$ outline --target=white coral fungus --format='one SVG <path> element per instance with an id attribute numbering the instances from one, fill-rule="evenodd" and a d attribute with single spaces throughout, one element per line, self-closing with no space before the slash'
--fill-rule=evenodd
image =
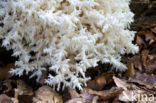
<path id="1" fill-rule="evenodd" d="M 97 62 L 108 63 L 112 64 L 115 68 L 121 71 L 126 69 L 126 66 L 120 62 L 122 54 L 129 53 L 135 53 L 138 51 L 138 47 L 132 43 L 135 35 L 133 31 L 128 30 L 129 25 L 133 20 L 134 14 L 130 11 L 129 6 L 129 0 L 0 0 L 0 37 L 3 41 L 2 45 L 9 49 L 13 49 L 13 56 L 19 57 L 15 64 L 18 68 L 10 70 L 10 73 L 15 74 L 21 76 L 25 71 L 27 74 L 32 71 L 31 77 L 37 76 L 39 81 L 43 70 L 53 71 L 52 75 L 49 72 L 49 78 L 45 80 L 46 83 L 54 87 L 57 86 L 58 91 L 62 83 L 64 87 L 69 86 L 69 87 L 82 89 L 82 85 L 86 85 L 86 81 L 90 78 L 84 76 L 87 68 L 97 66 Z"/>

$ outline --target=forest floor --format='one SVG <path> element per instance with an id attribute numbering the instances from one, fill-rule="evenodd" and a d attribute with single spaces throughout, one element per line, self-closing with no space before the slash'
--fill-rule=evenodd
<path id="1" fill-rule="evenodd" d="M 119 72 L 111 70 L 111 65 L 107 64 L 103 64 L 99 63 L 99 66 L 95 68 L 89 68 L 85 75 L 91 76 L 91 80 L 87 82 L 87 87 L 84 87 L 82 91 L 77 90 L 73 90 L 70 88 L 66 88 L 62 91 L 53 91 L 51 87 L 44 85 L 44 74 L 39 83 L 35 82 L 35 78 L 29 80 L 29 76 L 25 75 L 21 77 L 14 76 L 9 74 L 8 72 L 10 68 L 14 67 L 14 61 L 17 59 L 11 57 L 11 51 L 7 52 L 4 48 L 1 47 L 0 54 L 0 103 L 131 103 L 129 102 L 136 103 L 156 103 L 156 1 L 152 0 L 151 1 L 147 0 L 133 0 L 131 7 L 132 10 L 135 14 L 135 22 L 131 25 L 131 29 L 137 31 L 136 36 L 133 44 L 137 44 L 139 47 L 139 52 L 134 55 L 123 55 L 122 62 L 125 63 L 128 69 L 124 72 Z"/>

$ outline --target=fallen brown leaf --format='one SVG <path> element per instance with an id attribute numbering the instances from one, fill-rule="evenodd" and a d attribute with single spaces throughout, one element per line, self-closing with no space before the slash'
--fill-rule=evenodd
<path id="1" fill-rule="evenodd" d="M 154 33 L 156 33 L 156 27 L 155 27 L 150 30 Z"/>
<path id="2" fill-rule="evenodd" d="M 140 56 L 136 56 L 138 55 L 134 56 L 130 59 L 132 63 L 133 62 L 134 63 L 134 67 L 140 71 L 142 71 L 142 65 Z"/>
<path id="3" fill-rule="evenodd" d="M 53 91 L 51 87 L 47 86 L 43 86 L 39 88 L 35 93 L 35 97 L 33 99 L 33 103 L 63 103 L 62 97 L 57 94 L 59 93 L 57 93 L 54 91 Z"/>
<path id="4" fill-rule="evenodd" d="M 136 42 L 139 46 L 140 50 L 142 50 L 142 48 L 145 49 L 149 48 L 149 45 L 151 49 L 151 47 L 156 41 L 156 34 L 155 36 L 156 29 L 156 25 L 155 27 L 156 24 L 151 24 L 152 25 L 143 26 L 141 30 L 137 33 Z"/>
<path id="5" fill-rule="evenodd" d="M 25 94 L 26 92 L 24 91 L 23 93 L 20 89 L 15 89 L 14 97 L 10 99 L 13 101 L 13 103 L 32 103 L 32 95 L 29 94 L 29 91 L 28 94 Z M 25 95 L 24 94 L 25 94 Z"/>
<path id="6" fill-rule="evenodd" d="M 68 88 L 69 93 L 72 99 L 73 98 L 79 98 L 80 96 L 81 95 L 77 93 L 76 90 L 74 90 L 70 88 Z"/>
<path id="7" fill-rule="evenodd" d="M 12 98 L 10 99 L 14 102 L 12 103 L 19 103 L 18 99 L 14 98 Z"/>
<path id="8" fill-rule="evenodd" d="M 94 100 L 92 99 L 96 96 L 94 95 L 89 93 L 88 90 L 90 89 L 83 88 L 83 90 L 80 95 L 82 98 L 89 100 Z"/>
<path id="9" fill-rule="evenodd" d="M 143 50 L 142 53 L 142 58 L 143 66 L 146 67 L 147 65 L 147 59 L 149 52 L 149 50 Z"/>
<path id="10" fill-rule="evenodd" d="M 121 93 L 122 93 L 123 89 L 119 88 L 114 88 L 116 87 L 110 89 L 110 90 L 96 91 L 91 89 L 85 88 L 83 88 L 83 90 L 81 94 L 82 96 L 82 94 L 86 94 L 86 93 L 90 95 L 98 96 L 100 98 L 98 99 L 107 100 L 112 99 L 116 97 Z"/>
<path id="11" fill-rule="evenodd" d="M 117 87 L 122 88 L 125 90 L 127 90 L 128 87 L 129 89 L 129 84 L 118 78 L 114 76 L 113 77 L 114 81 L 117 86 Z"/>
<path id="12" fill-rule="evenodd" d="M 136 37 L 136 41 L 137 45 L 141 46 L 144 45 L 145 45 L 145 43 L 143 39 L 138 35 Z"/>
<path id="13" fill-rule="evenodd" d="M 31 95 L 29 96 L 33 95 L 33 89 L 22 80 L 20 79 L 18 80 L 17 81 L 17 85 L 18 95 Z"/>
<path id="14" fill-rule="evenodd" d="M 155 61 L 156 59 L 156 54 L 152 55 L 148 55 L 149 62 L 150 61 Z"/>
<path id="15" fill-rule="evenodd" d="M 156 54 L 152 55 L 148 55 L 147 59 L 146 63 L 147 61 L 147 66 L 145 67 L 146 71 L 146 73 L 150 74 L 155 73 L 156 73 L 155 69 L 156 71 Z"/>
<path id="16" fill-rule="evenodd" d="M 101 89 L 105 86 L 103 85 L 106 85 L 106 80 L 104 75 L 102 75 L 95 78 L 95 79 L 87 82 L 87 87 L 95 90 L 103 90 Z"/>
<path id="17" fill-rule="evenodd" d="M 153 63 L 148 65 L 146 68 L 147 73 L 156 73 L 156 61 Z"/>
<path id="18" fill-rule="evenodd" d="M 155 22 L 154 24 L 146 25 L 142 26 L 141 31 L 147 30 L 147 29 L 151 28 L 156 27 L 156 26 Z"/>
<path id="19" fill-rule="evenodd" d="M 11 83 L 15 81 L 12 80 L 10 79 L 3 81 L 3 83 L 2 83 L 4 87 L 4 89 L 3 89 L 5 93 L 11 91 L 12 89 L 13 88 Z"/>
<path id="20" fill-rule="evenodd" d="M 148 42 L 152 40 L 155 40 L 156 39 L 152 32 L 151 31 L 149 32 L 145 32 L 145 40 Z"/>
<path id="21" fill-rule="evenodd" d="M 67 101 L 66 103 L 90 103 L 92 102 L 83 98 L 74 98 L 72 99 Z"/>
<path id="22" fill-rule="evenodd" d="M 0 97 L 0 103 L 13 103 L 10 97 L 9 97 L 5 94 L 1 94 Z"/>
<path id="23" fill-rule="evenodd" d="M 129 62 L 126 64 L 128 69 L 126 72 L 125 76 L 129 78 L 130 77 L 134 76 L 135 74 L 134 64 L 131 62 Z"/>
<path id="24" fill-rule="evenodd" d="M 143 94 L 147 92 L 143 90 L 136 86 L 137 85 L 130 84 L 116 77 L 113 77 L 115 82 L 118 88 L 119 87 L 120 87 L 124 89 L 124 91 L 120 94 L 119 95 L 119 100 L 124 102 L 133 101 L 138 101 L 143 98 L 140 98 L 140 95 L 145 95 Z"/>
<path id="25" fill-rule="evenodd" d="M 92 103 L 98 103 L 98 101 L 99 97 L 97 96 L 95 96 L 92 101 Z"/>
<path id="26" fill-rule="evenodd" d="M 124 102 L 133 101 L 138 101 L 138 99 L 139 99 L 141 94 L 145 93 L 145 91 L 139 90 L 126 90 L 122 92 L 119 96 L 119 100 Z"/>
<path id="27" fill-rule="evenodd" d="M 112 71 L 108 71 L 108 72 L 102 74 L 102 75 L 95 77 L 95 79 L 93 80 L 88 81 L 87 86 L 89 88 L 95 90 L 102 90 L 105 85 L 107 84 L 107 85 L 113 82 L 112 78 L 113 76 L 113 72 Z"/>
<path id="28" fill-rule="evenodd" d="M 135 83 L 137 83 L 146 87 L 149 89 L 156 90 L 156 76 L 152 75 L 148 75 L 144 73 L 145 74 L 137 73 L 136 74 L 132 79 L 131 77 L 129 81 Z"/>

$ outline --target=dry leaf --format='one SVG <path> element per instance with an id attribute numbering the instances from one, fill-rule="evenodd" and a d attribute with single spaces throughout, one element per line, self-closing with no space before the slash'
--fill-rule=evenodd
<path id="1" fill-rule="evenodd" d="M 144 45 L 145 45 L 145 43 L 143 39 L 138 35 L 136 37 L 136 41 L 137 45 L 141 46 Z"/>
<path id="2" fill-rule="evenodd" d="M 117 87 L 122 88 L 125 90 L 127 90 L 128 87 L 129 89 L 129 84 L 128 84 L 122 80 L 114 76 L 113 77 L 114 81 L 117 86 Z"/>
<path id="3" fill-rule="evenodd" d="M 18 81 L 17 79 L 17 84 L 18 94 L 21 95 L 31 95 L 29 96 L 33 95 L 33 89 L 24 82 L 23 80 L 19 79 Z"/>
<path id="4" fill-rule="evenodd" d="M 131 77 L 129 81 L 135 83 L 137 83 L 146 87 L 149 89 L 151 89 L 156 90 L 156 76 L 152 75 L 148 75 L 144 73 L 145 74 L 137 73 L 136 74 L 132 79 Z"/>
<path id="5" fill-rule="evenodd" d="M 147 60 L 147 66 L 145 67 L 146 71 L 146 73 L 153 74 L 151 73 L 156 73 L 155 69 L 156 71 L 156 55 L 155 54 L 153 55 L 148 55 Z"/>
<path id="6" fill-rule="evenodd" d="M 102 75 L 95 77 L 95 79 L 93 80 L 88 81 L 87 83 L 87 87 L 94 90 L 102 90 L 105 85 L 107 84 L 107 85 L 113 82 L 112 78 L 113 76 L 113 72 L 112 71 L 108 71 L 108 72 L 102 74 Z"/>
<path id="7" fill-rule="evenodd" d="M 141 30 L 137 33 L 136 42 L 140 47 L 141 57 L 139 56 L 133 56 L 131 59 L 131 61 L 132 63 L 127 64 L 128 69 L 131 68 L 133 68 L 133 63 L 135 68 L 141 70 L 139 71 L 144 72 L 143 67 L 145 68 L 146 73 L 151 73 L 150 75 L 145 74 L 137 73 L 132 77 L 129 80 L 130 83 L 125 82 L 122 80 L 118 78 L 114 80 L 117 86 L 120 87 L 124 88 L 124 90 L 121 95 L 120 93 L 119 100 L 124 102 L 131 101 L 135 101 L 138 103 L 147 103 L 147 101 L 141 101 L 141 102 L 138 100 L 142 99 L 140 95 L 147 95 L 148 100 L 150 98 L 149 93 L 154 95 L 155 93 L 156 95 L 156 76 L 152 75 L 152 73 L 155 73 L 156 67 L 156 56 L 153 55 L 156 55 L 156 34 L 155 36 L 156 30 L 156 24 L 150 24 L 152 25 L 143 26 Z M 156 103 L 153 101 L 149 103 Z M 127 73 L 129 72 L 131 71 L 127 71 Z"/>
<path id="8" fill-rule="evenodd" d="M 104 75 L 102 75 L 95 78 L 95 79 L 87 82 L 87 87 L 95 90 L 103 90 L 101 89 L 105 86 L 103 85 L 106 85 L 106 80 Z"/>
<path id="9" fill-rule="evenodd" d="M 140 71 L 142 71 L 142 65 L 140 56 L 133 56 L 130 60 L 134 63 L 134 67 L 138 69 Z"/>
<path id="10" fill-rule="evenodd" d="M 4 91 L 5 93 L 10 91 L 11 89 L 12 91 L 12 84 L 10 83 L 15 82 L 13 80 L 9 79 L 4 81 L 3 82 L 3 86 L 5 87 Z M 6 90 L 5 91 L 5 89 L 6 89 Z"/>
<path id="11" fill-rule="evenodd" d="M 152 25 L 143 26 L 141 30 L 142 31 L 140 31 L 137 33 L 136 42 L 140 47 L 141 48 L 147 49 L 147 48 L 153 44 L 154 44 L 154 43 L 156 40 L 156 34 L 155 36 L 156 29 L 156 25 L 155 27 L 156 24 L 151 24 Z M 146 40 L 146 44 L 145 42 Z"/>
<path id="12" fill-rule="evenodd" d="M 92 103 L 98 103 L 98 101 L 99 97 L 97 96 L 95 96 L 92 101 Z"/>
<path id="13" fill-rule="evenodd" d="M 14 102 L 12 103 L 32 103 L 32 95 L 28 94 L 30 93 L 26 94 L 25 93 L 27 92 L 23 92 L 19 89 L 15 89 L 15 91 L 14 98 L 12 98 L 10 99 Z M 21 93 L 22 93 L 22 94 L 21 95 Z"/>
<path id="14" fill-rule="evenodd" d="M 91 103 L 92 99 L 93 101 L 94 95 L 90 94 L 86 91 L 83 91 L 83 93 L 79 94 L 74 90 L 70 88 L 68 88 L 69 92 L 71 96 L 71 97 L 72 98 L 65 103 Z"/>
<path id="15" fill-rule="evenodd" d="M 127 65 L 128 70 L 127 70 L 125 75 L 127 76 L 125 77 L 129 77 L 127 78 L 134 76 L 135 74 L 134 64 L 131 62 L 129 62 L 125 65 Z"/>
<path id="16" fill-rule="evenodd" d="M 149 32 L 145 32 L 145 39 L 146 41 L 155 40 L 155 37 L 151 31 Z"/>
<path id="17" fill-rule="evenodd" d="M 66 103 L 90 103 L 92 102 L 83 98 L 74 98 L 72 99 L 67 101 Z"/>
<path id="18" fill-rule="evenodd" d="M 100 98 L 98 99 L 107 100 L 117 97 L 121 92 L 122 94 L 123 89 L 119 88 L 112 88 L 109 90 L 97 91 L 87 88 L 83 88 L 83 90 L 81 94 L 81 95 L 84 94 L 92 95 L 97 96 Z"/>
<path id="19" fill-rule="evenodd" d="M 146 72 L 149 73 L 156 73 L 156 60 L 154 63 L 150 64 L 146 67 Z"/>
<path id="20" fill-rule="evenodd" d="M 150 30 L 154 33 L 156 33 L 156 27 L 154 28 L 153 28 Z"/>
<path id="21" fill-rule="evenodd" d="M 143 50 L 142 53 L 142 61 L 145 68 L 147 65 L 147 59 L 149 52 L 149 50 Z"/>
<path id="22" fill-rule="evenodd" d="M 10 99 L 14 102 L 12 103 L 19 103 L 18 99 L 14 98 L 12 98 Z"/>
<path id="23" fill-rule="evenodd" d="M 95 95 L 89 93 L 88 90 L 90 89 L 83 88 L 83 90 L 80 95 L 82 98 L 92 101 L 90 100 L 94 100 L 93 99 Z"/>
<path id="24" fill-rule="evenodd" d="M 131 101 L 138 101 L 138 98 L 140 101 L 140 95 L 143 95 L 143 93 L 147 93 L 143 90 L 139 90 L 141 89 L 139 88 L 135 85 L 129 84 L 118 78 L 114 77 L 114 80 L 117 86 L 123 88 L 124 90 L 119 96 L 119 100 L 124 102 Z"/>
<path id="25" fill-rule="evenodd" d="M 145 91 L 139 90 L 125 90 L 127 91 L 123 91 L 119 96 L 119 100 L 124 102 L 131 101 L 137 101 L 138 98 L 141 98 L 139 96 L 144 93 L 145 93 Z"/>
<path id="26" fill-rule="evenodd" d="M 156 54 L 152 55 L 148 55 L 148 60 L 151 61 L 155 61 L 156 59 Z"/>
<path id="27" fill-rule="evenodd" d="M 76 91 L 70 88 L 68 88 L 69 93 L 72 99 L 73 98 L 79 98 L 80 96 Z"/>
<path id="28" fill-rule="evenodd" d="M 18 98 L 19 94 L 19 89 L 15 89 L 14 92 L 15 90 L 14 97 L 15 98 L 12 98 L 13 101 L 18 103 L 19 102 Z"/>
<path id="29" fill-rule="evenodd" d="M 51 87 L 47 86 L 43 86 L 39 88 L 35 93 L 35 97 L 33 99 L 33 103 L 63 103 L 62 97 L 58 95 L 55 91 L 53 91 Z"/>
<path id="30" fill-rule="evenodd" d="M 9 97 L 5 94 L 1 94 L 0 97 L 0 103 L 13 103 L 10 97 Z"/>

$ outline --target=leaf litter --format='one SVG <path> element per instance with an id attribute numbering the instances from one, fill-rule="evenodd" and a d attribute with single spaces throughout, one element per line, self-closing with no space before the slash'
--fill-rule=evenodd
<path id="1" fill-rule="evenodd" d="M 134 41 L 139 47 L 139 53 L 135 55 L 131 56 L 126 56 L 127 60 L 125 62 L 127 66 L 127 71 L 122 73 L 110 70 L 111 71 L 106 71 L 112 66 L 104 66 L 108 64 L 102 64 L 95 69 L 95 73 L 88 73 L 93 74 L 91 80 L 87 82 L 87 87 L 83 87 L 82 91 L 74 90 L 70 88 L 66 88 L 62 91 L 55 91 L 50 87 L 45 85 L 43 80 L 46 78 L 47 73 L 43 73 L 43 75 L 40 81 L 41 82 L 34 86 L 34 80 L 30 79 L 30 83 L 26 82 L 25 78 L 21 78 L 8 74 L 8 71 L 13 67 L 14 67 L 13 63 L 7 64 L 7 65 L 0 61 L 0 72 L 1 70 L 0 77 L 0 103 L 120 103 L 135 102 L 146 103 L 145 101 L 148 100 L 148 102 L 154 98 L 156 101 L 155 95 L 156 97 L 156 24 L 150 24 L 152 25 L 143 26 L 138 32 L 136 36 L 136 40 Z M 67 95 L 65 94 L 69 94 L 66 100 L 62 94 Z M 101 69 L 106 69 L 105 71 Z M 144 100 L 144 102 L 140 101 Z M 150 103 L 156 102 L 154 101 Z"/>

